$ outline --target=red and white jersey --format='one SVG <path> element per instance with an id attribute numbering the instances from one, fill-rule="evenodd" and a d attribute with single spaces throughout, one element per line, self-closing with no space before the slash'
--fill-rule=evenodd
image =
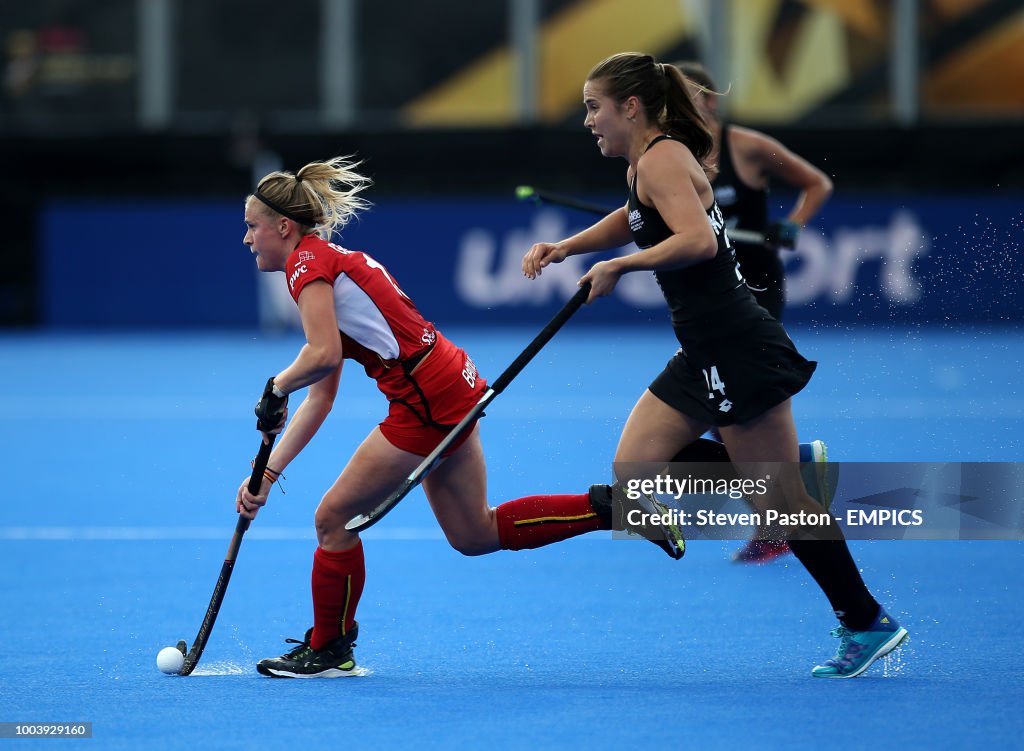
<path id="1" fill-rule="evenodd" d="M 425 320 L 412 302 L 382 265 L 365 253 L 348 250 L 313 235 L 306 235 L 288 258 L 285 270 L 290 293 L 297 302 L 302 289 L 312 281 L 322 280 L 332 285 L 338 327 L 341 333 L 344 357 L 358 361 L 366 369 L 367 375 L 377 380 L 383 391 L 393 366 L 418 354 L 433 345 L 437 337 L 433 324 Z"/>

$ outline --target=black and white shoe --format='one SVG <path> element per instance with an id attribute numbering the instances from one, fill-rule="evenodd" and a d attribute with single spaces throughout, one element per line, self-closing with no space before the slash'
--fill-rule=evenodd
<path id="1" fill-rule="evenodd" d="M 292 643 L 298 645 L 280 657 L 263 659 L 257 663 L 257 671 L 263 675 L 279 678 L 331 678 L 355 676 L 360 674 L 355 661 L 353 651 L 358 633 L 358 623 L 349 632 L 330 642 L 318 651 L 311 647 L 310 641 L 313 629 L 308 629 L 303 640 L 286 639 L 286 643 Z"/>

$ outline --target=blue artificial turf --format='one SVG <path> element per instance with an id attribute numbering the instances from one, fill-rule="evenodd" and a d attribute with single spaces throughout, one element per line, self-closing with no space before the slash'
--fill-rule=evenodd
<path id="1" fill-rule="evenodd" d="M 151 335 L 8 335 L 0 338 L 6 380 L 17 385 L 0 442 L 5 466 L 0 517 L 0 638 L 7 664 L 0 672 L 0 721 L 92 721 L 96 748 L 462 748 L 618 748 L 659 744 L 697 748 L 949 748 L 1018 746 L 1024 729 L 1016 631 L 1024 617 L 1021 542 L 857 541 L 850 544 L 870 587 L 911 632 L 910 643 L 856 681 L 812 680 L 808 670 L 835 650 L 829 604 L 792 557 L 752 568 L 728 562 L 738 542 L 693 541 L 683 562 L 673 562 L 652 545 L 595 534 L 537 551 L 464 558 L 446 545 L 419 490 L 366 536 L 367 583 L 360 609 L 359 661 L 370 675 L 339 681 L 273 681 L 255 674 L 254 661 L 280 652 L 310 624 L 309 583 L 313 509 L 358 442 L 383 414 L 382 400 L 354 363 L 348 363 L 336 412 L 287 474 L 286 495 L 276 493 L 247 536 L 213 636 L 195 675 L 181 679 L 156 672 L 157 650 L 196 635 L 234 526 L 233 497 L 257 445 L 252 407 L 267 376 L 289 362 L 301 342 L 293 336 L 227 333 Z M 1024 455 L 1022 378 L 1000 363 L 1024 361 L 1024 336 L 1009 331 L 837 330 L 803 329 L 791 332 L 802 352 L 821 363 L 810 387 L 793 401 L 801 437 L 827 439 L 832 459 L 855 461 L 1020 461 Z M 535 492 L 579 492 L 608 477 L 618 433 L 634 400 L 675 349 L 669 331 L 597 330 L 569 325 L 491 407 L 483 424 L 492 504 Z M 519 329 L 448 332 L 493 379 L 536 332 Z M 14 749 L 37 741 L 1 740 Z"/>

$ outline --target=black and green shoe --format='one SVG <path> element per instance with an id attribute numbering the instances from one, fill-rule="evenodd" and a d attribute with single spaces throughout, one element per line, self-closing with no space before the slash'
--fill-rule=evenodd
<path id="1" fill-rule="evenodd" d="M 349 632 L 328 643 L 318 651 L 311 647 L 310 641 L 313 629 L 308 629 L 303 640 L 286 639 L 286 643 L 292 643 L 298 645 L 280 657 L 263 659 L 257 663 L 257 671 L 263 675 L 279 678 L 331 678 L 355 676 L 359 674 L 353 652 L 358 634 L 358 622 Z"/>
<path id="2" fill-rule="evenodd" d="M 589 490 L 589 498 L 591 506 L 607 528 L 640 536 L 655 544 L 675 560 L 681 559 L 685 553 L 686 542 L 678 514 L 652 494 L 637 494 L 638 498 L 630 499 L 619 484 L 609 485 L 593 485 Z M 629 523 L 631 510 L 640 512 L 637 517 L 639 525 Z"/>

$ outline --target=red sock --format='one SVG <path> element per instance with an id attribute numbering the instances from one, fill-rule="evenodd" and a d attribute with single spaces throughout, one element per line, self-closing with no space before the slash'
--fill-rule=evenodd
<path id="1" fill-rule="evenodd" d="M 526 497 L 500 504 L 496 510 L 499 539 L 502 548 L 508 550 L 533 549 L 589 532 L 601 529 L 600 520 L 590 503 L 588 494 L 576 495 L 543 495 Z"/>
<path id="2" fill-rule="evenodd" d="M 314 649 L 319 649 L 350 630 L 355 622 L 355 611 L 362 592 L 365 580 L 365 566 L 361 539 L 354 548 L 344 551 L 327 551 L 320 547 L 315 550 L 312 574 L 312 593 L 314 616 L 314 626 L 310 644 Z"/>

